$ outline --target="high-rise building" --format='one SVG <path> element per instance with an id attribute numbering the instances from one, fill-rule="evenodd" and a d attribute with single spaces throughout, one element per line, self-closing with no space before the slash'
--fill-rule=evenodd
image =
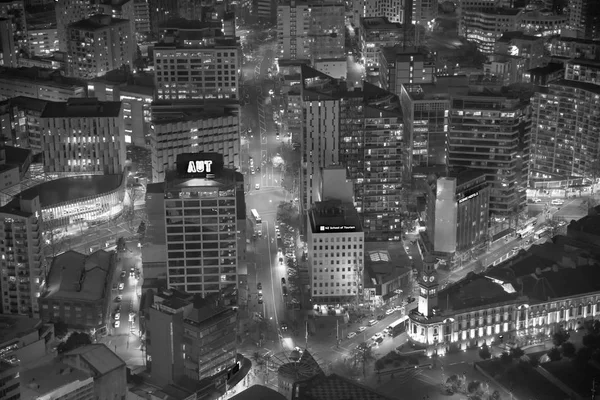
<path id="1" fill-rule="evenodd" d="M 169 27 L 169 32 L 162 37 L 162 41 L 155 45 L 154 54 L 156 99 L 161 100 L 218 99 L 239 99 L 239 88 L 241 73 L 241 51 L 235 38 L 222 35 L 221 27 L 211 23 L 190 23 L 183 27 Z"/>
<path id="2" fill-rule="evenodd" d="M 152 122 L 150 136 L 150 146 L 152 153 L 152 182 L 164 181 L 166 172 L 174 167 L 178 155 L 183 153 L 196 152 L 218 153 L 223 155 L 225 167 L 235 170 L 240 167 L 240 134 L 239 105 L 226 100 L 220 103 L 215 101 L 206 104 L 174 102 L 152 102 Z"/>
<path id="3" fill-rule="evenodd" d="M 98 3 L 95 13 L 100 14 L 109 15 L 114 18 L 126 20 L 129 22 L 129 27 L 131 46 L 132 51 L 135 51 L 136 47 L 136 18 L 134 0 L 96 0 Z"/>
<path id="4" fill-rule="evenodd" d="M 316 202 L 307 214 L 308 269 L 312 291 L 311 295 L 313 307 L 324 303 L 329 305 L 355 303 L 362 292 L 364 265 L 364 236 L 358 214 L 351 203 L 343 203 L 337 199 L 323 202 Z"/>
<path id="5" fill-rule="evenodd" d="M 173 289 L 161 289 L 154 293 L 153 302 L 148 311 L 148 318 L 146 324 L 147 337 L 151 337 L 152 341 L 147 341 L 148 366 L 152 380 L 161 386 L 176 384 L 185 387 L 187 382 L 191 383 L 202 393 L 224 388 L 229 375 L 236 367 L 237 313 L 216 293 L 203 298 Z"/>
<path id="6" fill-rule="evenodd" d="M 548 42 L 550 52 L 550 56 L 568 59 L 577 58 L 596 59 L 600 59 L 600 41 L 585 39 L 572 38 L 570 37 L 562 36 L 560 37 L 553 38 Z"/>
<path id="7" fill-rule="evenodd" d="M 452 171 L 444 176 L 431 178 L 427 185 L 426 198 L 427 202 L 426 211 L 427 236 L 432 246 L 432 252 L 453 254 L 471 249 L 475 246 L 482 243 L 488 238 L 489 208 L 489 189 L 485 171 L 469 170 Z"/>
<path id="8" fill-rule="evenodd" d="M 85 81 L 76 79 L 63 77 L 59 71 L 30 67 L 32 68 L 0 68 L 0 100 L 9 99 L 20 96 L 49 101 L 66 101 L 71 98 L 86 97 L 86 85 Z"/>
<path id="9" fill-rule="evenodd" d="M 397 45 L 392 47 L 385 47 L 380 49 L 379 56 L 379 82 L 382 88 L 398 95 L 402 92 L 402 84 L 423 84 L 434 83 L 436 72 L 436 66 L 434 57 L 424 49 L 418 48 L 405 48 L 401 45 Z"/>
<path id="10" fill-rule="evenodd" d="M 31 150 L 33 154 L 38 154 L 42 152 L 42 132 L 40 124 L 40 117 L 48 102 L 32 98 L 19 96 L 0 103 L 0 118 L 10 121 L 9 130 L 3 132 L 7 144 L 13 146 Z"/>
<path id="11" fill-rule="evenodd" d="M 133 0 L 134 5 L 135 33 L 138 42 L 141 42 L 144 38 L 147 35 L 151 32 L 150 21 L 150 12 L 148 0 Z"/>
<path id="12" fill-rule="evenodd" d="M 526 204 L 525 192 L 529 166 L 529 154 L 531 126 L 531 105 L 515 96 L 492 95 L 484 93 L 468 93 L 452 95 L 450 107 L 450 124 L 448 136 L 448 166 L 460 169 L 465 168 L 485 170 L 490 188 L 490 214 L 499 219 L 516 217 L 518 213 L 522 212 Z"/>
<path id="13" fill-rule="evenodd" d="M 259 18 L 264 20 L 269 21 L 273 20 L 273 16 L 274 5 L 275 5 L 273 0 L 255 0 L 255 15 Z"/>
<path id="14" fill-rule="evenodd" d="M 166 224 L 167 264 L 167 277 L 169 287 L 205 296 L 209 294 L 236 290 L 238 283 L 238 220 L 246 223 L 243 174 L 223 167 L 223 155 L 212 153 L 188 153 L 178 155 L 175 170 L 166 176 L 164 202 Z"/>
<path id="15" fill-rule="evenodd" d="M 575 37 L 589 39 L 600 39 L 600 3 L 593 0 L 571 0 L 569 3 L 569 36 L 574 35 Z"/>
<path id="16" fill-rule="evenodd" d="M 57 0 L 55 8 L 57 27 L 57 33 L 60 51 L 67 52 L 68 32 L 68 26 L 75 22 L 83 20 L 94 14 L 95 6 L 95 2 L 88 0 Z"/>
<path id="17" fill-rule="evenodd" d="M 18 59 L 22 53 L 28 52 L 28 40 L 26 18 L 25 5 L 23 0 L 0 0 L 0 20 L 4 21 L 0 26 L 0 46 L 1 44 L 0 54 L 2 54 L 2 61 L 4 66 L 14 67 L 18 67 Z"/>
<path id="18" fill-rule="evenodd" d="M 0 233 L 2 240 L 0 247 L 0 252 L 4 255 L 0 259 L 0 266 L 5 273 L 6 279 L 2 279 L 0 286 L 2 290 L 2 312 L 6 314 L 23 314 L 32 317 L 38 317 L 39 313 L 38 297 L 46 276 L 42 251 L 41 227 L 42 223 L 40 201 L 37 195 L 35 197 L 21 196 L 17 198 L 0 208 Z"/>
<path id="19" fill-rule="evenodd" d="M 169 20 L 179 18 L 179 0 L 148 0 L 149 10 L 149 20 L 152 38 L 155 40 L 159 39 L 160 29 L 163 24 Z"/>
<path id="20" fill-rule="evenodd" d="M 68 59 L 67 68 L 69 76 L 85 79 L 92 79 L 103 75 L 112 70 L 127 66 L 131 67 L 133 63 L 133 56 L 135 51 L 133 38 L 130 28 L 130 21 L 114 18 L 109 15 L 98 14 L 68 25 L 67 50 Z"/>
<path id="21" fill-rule="evenodd" d="M 42 144 L 45 169 L 49 172 L 100 172 L 106 174 L 120 174 L 124 171 L 126 158 L 125 139 L 123 131 L 123 121 L 122 106 L 120 102 L 101 102 L 94 98 L 89 99 L 71 99 L 66 102 L 49 102 L 42 113 L 41 117 L 42 129 Z"/>
<path id="22" fill-rule="evenodd" d="M 438 0 L 412 0 L 412 16 L 411 14 L 413 24 L 428 27 L 432 26 L 433 22 L 437 18 L 438 14 Z"/>
<path id="23" fill-rule="evenodd" d="M 279 49 L 279 58 L 286 59 L 308 59 L 313 62 L 323 59 L 335 59 L 346 58 L 345 49 L 345 7 L 343 3 L 335 0 L 319 3 L 292 0 L 277 6 L 277 33 Z"/>
<path id="24" fill-rule="evenodd" d="M 53 53 L 59 50 L 59 43 L 57 33 L 57 29 L 54 27 L 44 27 L 46 28 L 28 29 L 29 55 L 34 56 L 49 56 Z"/>
<path id="25" fill-rule="evenodd" d="M 352 0 L 352 19 L 354 27 L 357 28 L 361 26 L 360 20 L 363 18 L 386 18 L 392 23 L 406 23 L 407 20 L 410 25 L 410 15 L 412 15 L 412 0 Z"/>
<path id="26" fill-rule="evenodd" d="M 531 171 L 530 180 L 535 181 L 561 181 L 565 185 L 569 185 L 571 179 L 596 178 L 600 175 L 600 146 L 595 138 L 599 136 L 600 116 L 600 81 L 597 77 L 600 67 L 600 63 L 592 60 L 579 59 L 568 61 L 565 71 L 565 79 L 552 82 L 545 88 L 534 94 L 532 101 L 532 114 L 533 124 L 531 139 Z"/>

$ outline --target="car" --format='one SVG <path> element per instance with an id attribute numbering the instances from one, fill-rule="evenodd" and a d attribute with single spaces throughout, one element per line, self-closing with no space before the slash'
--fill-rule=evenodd
<path id="1" fill-rule="evenodd" d="M 287 296 L 288 295 L 288 291 L 286 286 L 283 286 L 282 288 L 282 292 L 283 296 Z"/>
<path id="2" fill-rule="evenodd" d="M 120 295 L 119 294 L 116 298 L 117 303 L 118 302 L 121 302 L 122 300 L 122 296 Z"/>
<path id="3" fill-rule="evenodd" d="M 358 332 L 362 332 L 366 330 L 368 328 L 364 326 L 362 326 L 358 328 Z"/>
<path id="4" fill-rule="evenodd" d="M 257 283 L 257 290 L 262 290 L 262 285 L 259 281 L 259 283 Z"/>
<path id="5" fill-rule="evenodd" d="M 564 204 L 564 200 L 560 199 L 556 199 L 552 200 L 551 204 L 554 205 L 562 205 Z"/>
<path id="6" fill-rule="evenodd" d="M 252 166 L 250 169 L 250 173 L 253 174 L 255 174 L 255 170 Z"/>
<path id="7" fill-rule="evenodd" d="M 355 332 L 351 332 L 347 334 L 347 339 L 351 339 L 357 335 L 357 333 Z"/>
<path id="8" fill-rule="evenodd" d="M 281 322 L 281 328 L 284 332 L 285 331 L 288 329 L 287 323 L 285 322 Z"/>
<path id="9" fill-rule="evenodd" d="M 401 311 L 402 310 L 402 306 L 398 306 L 400 305 L 396 306 L 394 310 L 397 311 Z"/>
<path id="10" fill-rule="evenodd" d="M 286 280 L 283 276 L 281 279 L 281 282 L 284 286 L 286 284 Z"/>
<path id="11" fill-rule="evenodd" d="M 513 247 L 512 251 L 517 252 L 520 250 L 520 247 Z"/>
<path id="12" fill-rule="evenodd" d="M 284 263 L 284 261 L 283 257 L 280 257 L 279 259 L 279 263 L 282 264 Z"/>
<path id="13" fill-rule="evenodd" d="M 261 184 L 257 183 L 255 185 L 255 190 L 259 190 L 260 189 L 260 185 Z"/>
<path id="14" fill-rule="evenodd" d="M 122 271 L 120 275 L 122 277 L 120 278 L 125 278 L 126 276 L 126 271 Z"/>
<path id="15" fill-rule="evenodd" d="M 263 297 L 262 293 L 259 293 L 258 298 L 258 304 L 263 304 Z"/>
<path id="16" fill-rule="evenodd" d="M 385 315 L 381 314 L 377 316 L 377 320 L 380 321 L 385 318 Z"/>
<path id="17" fill-rule="evenodd" d="M 378 337 L 380 338 L 375 339 L 375 342 L 378 344 L 382 343 L 384 339 L 383 337 Z"/>
<path id="18" fill-rule="evenodd" d="M 115 321 L 116 320 L 120 320 L 120 312 L 116 312 L 114 316 Z"/>
<path id="19" fill-rule="evenodd" d="M 281 239 L 281 235 L 280 232 L 276 232 L 276 237 L 277 239 Z"/>
<path id="20" fill-rule="evenodd" d="M 134 277 L 134 273 L 135 272 L 131 271 L 129 276 L 132 277 Z"/>
<path id="21" fill-rule="evenodd" d="M 119 328 L 120 326 L 120 321 L 118 320 L 114 322 L 114 326 L 115 328 Z"/>
<path id="22" fill-rule="evenodd" d="M 386 310 L 386 315 L 389 315 L 395 312 L 395 309 L 390 309 Z"/>
<path id="23" fill-rule="evenodd" d="M 534 198 L 533 201 L 533 203 L 540 203 L 542 200 L 539 198 Z"/>
<path id="24" fill-rule="evenodd" d="M 113 291 L 114 290 L 117 290 L 118 286 L 115 282 L 112 286 Z"/>
<path id="25" fill-rule="evenodd" d="M 411 303 L 415 301 L 416 299 L 413 297 L 408 297 L 407 302 L 407 303 Z"/>
<path id="26" fill-rule="evenodd" d="M 280 136 L 278 133 L 276 136 L 276 140 L 279 141 L 280 140 Z"/>
<path id="27" fill-rule="evenodd" d="M 120 284 L 119 282 L 118 290 L 123 290 L 124 288 L 124 284 L 122 281 Z"/>

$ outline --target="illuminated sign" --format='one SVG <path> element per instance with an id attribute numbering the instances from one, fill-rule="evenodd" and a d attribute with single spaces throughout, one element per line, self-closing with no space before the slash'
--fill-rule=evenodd
<path id="1" fill-rule="evenodd" d="M 214 177 L 220 173 L 224 164 L 222 155 L 217 153 L 187 153 L 178 155 L 176 163 L 179 177 L 184 178 L 195 178 Z"/>
<path id="2" fill-rule="evenodd" d="M 187 172 L 188 174 L 197 173 L 212 173 L 212 167 L 213 161 L 209 160 L 205 160 L 201 161 L 189 161 L 188 163 Z"/>
<path id="3" fill-rule="evenodd" d="M 356 231 L 356 226 L 350 225 L 340 225 L 336 226 L 319 226 L 318 229 L 319 232 L 349 232 Z"/>
<path id="4" fill-rule="evenodd" d="M 463 202 L 471 199 L 478 196 L 479 194 L 479 192 L 477 192 L 459 200 L 458 202 L 459 204 Z"/>

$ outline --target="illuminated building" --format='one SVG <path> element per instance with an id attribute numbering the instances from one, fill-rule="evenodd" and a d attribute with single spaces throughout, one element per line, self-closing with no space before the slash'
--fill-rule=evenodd
<path id="1" fill-rule="evenodd" d="M 134 6 L 135 30 L 136 35 L 139 43 L 141 40 L 143 35 L 147 35 L 151 32 L 150 21 L 150 12 L 148 0 L 133 0 Z"/>
<path id="2" fill-rule="evenodd" d="M 39 197 L 35 194 L 27 194 L 14 199 L 0 208 L 0 236 L 2 240 L 0 247 L 0 267 L 5 278 L 0 283 L 2 291 L 2 305 L 4 314 L 21 314 L 36 318 L 39 314 L 38 298 L 46 275 L 42 258 L 41 210 Z"/>
<path id="3" fill-rule="evenodd" d="M 41 116 L 42 134 L 42 143 L 45 169 L 49 172 L 101 172 L 107 174 L 119 174 L 123 172 L 126 158 L 125 139 L 123 132 L 123 123 L 122 106 L 120 102 L 101 102 L 94 98 L 87 99 L 71 99 L 66 102 L 48 102 Z"/>
<path id="4" fill-rule="evenodd" d="M 63 321 L 72 329 L 84 330 L 93 334 L 97 333 L 104 334 L 109 333 L 111 319 L 112 291 L 111 286 L 116 269 L 115 265 L 117 255 L 113 252 L 98 250 L 90 254 L 85 254 L 70 250 L 54 257 L 50 264 L 45 287 L 39 298 L 40 310 L 40 317 L 44 322 Z"/>
<path id="5" fill-rule="evenodd" d="M 412 0 L 352 0 L 352 19 L 354 27 L 361 27 L 361 18 L 385 18 L 392 23 L 406 23 L 411 24 L 412 6 Z"/>
<path id="6" fill-rule="evenodd" d="M 436 67 L 434 58 L 427 52 L 419 48 L 404 48 L 401 44 L 393 47 L 385 47 L 380 50 L 379 57 L 380 68 L 379 81 L 381 87 L 391 92 L 400 95 L 402 88 L 402 84 L 423 84 L 434 83 L 435 79 Z"/>
<path id="7" fill-rule="evenodd" d="M 521 12 L 517 9 L 500 8 L 483 11 L 481 10 L 462 10 L 459 28 L 459 34 L 468 40 L 475 43 L 479 51 L 485 54 L 492 54 L 495 42 L 504 32 L 516 30 L 517 16 Z"/>
<path id="8" fill-rule="evenodd" d="M 174 167 L 178 155 L 190 152 L 214 152 L 223 155 L 225 167 L 235 170 L 240 167 L 240 136 L 239 105 L 228 100 L 223 101 L 213 101 L 209 103 L 170 102 L 162 101 L 152 103 L 152 123 L 150 133 L 150 144 L 152 164 L 152 182 L 159 182 L 164 180 L 166 171 Z"/>
<path id="9" fill-rule="evenodd" d="M 290 0 L 277 6 L 277 32 L 279 51 L 279 58 L 286 59 L 308 59 L 314 62 L 321 59 L 346 59 L 345 46 L 345 5 L 337 0 L 318 3 L 309 3 L 301 1 Z"/>
<path id="10" fill-rule="evenodd" d="M 426 271 L 419 280 L 420 291 L 418 312 L 411 313 L 407 331 L 410 341 L 426 346 L 426 353 L 442 355 L 449 351 L 466 349 L 501 342 L 519 346 L 547 340 L 548 336 L 560 329 L 573 330 L 583 327 L 583 321 L 596 319 L 600 313 L 600 278 L 597 259 L 590 256 L 588 248 L 569 247 L 549 242 L 542 245 L 536 245 L 527 251 L 522 251 L 513 258 L 480 274 L 472 274 L 440 291 L 432 261 L 426 262 Z"/>
<path id="11" fill-rule="evenodd" d="M 549 83 L 547 87 L 535 93 L 532 100 L 533 124 L 531 139 L 532 161 L 530 178 L 534 181 L 561 181 L 563 185 L 569 185 L 569 179 L 591 178 L 597 175 L 597 164 L 600 157 L 600 147 L 596 141 L 600 124 L 600 87 L 598 83 L 597 73 L 600 69 L 600 62 L 580 59 L 568 62 L 565 71 L 565 78 Z"/>
<path id="12" fill-rule="evenodd" d="M 264 19 L 270 22 L 272 21 L 274 16 L 273 13 L 273 9 L 274 9 L 272 0 L 255 0 L 255 15 L 259 18 Z"/>
<path id="13" fill-rule="evenodd" d="M 526 201 L 525 190 L 528 176 L 531 121 L 530 105 L 516 97 L 506 97 L 481 93 L 470 92 L 463 94 L 455 94 L 451 96 L 450 123 L 448 138 L 448 166 L 459 169 L 466 168 L 486 171 L 491 190 L 489 212 L 498 218 L 514 217 L 524 209 Z"/>
<path id="14" fill-rule="evenodd" d="M 438 0 L 412 0 L 412 23 L 416 25 L 428 26 L 428 24 L 432 24 L 438 15 Z"/>
<path id="15" fill-rule="evenodd" d="M 600 41 L 587 39 L 574 38 L 562 36 L 560 37 L 552 38 L 549 43 L 550 55 L 555 58 L 574 59 L 572 58 L 600 59 Z"/>
<path id="16" fill-rule="evenodd" d="M 149 140 L 151 116 L 151 104 L 154 97 L 153 77 L 142 73 L 132 74 L 126 71 L 120 70 L 110 71 L 110 72 L 103 76 L 88 82 L 88 97 L 95 97 L 102 101 L 121 101 L 123 108 L 123 129 L 126 144 L 131 143 L 138 146 L 144 147 L 148 144 Z"/>
<path id="17" fill-rule="evenodd" d="M 28 29 L 28 38 L 30 55 L 37 56 L 47 56 L 59 50 L 58 42 L 57 29 L 55 28 L 37 28 L 37 29 Z"/>
<path id="18" fill-rule="evenodd" d="M 384 17 L 371 17 L 369 18 L 361 18 L 360 23 L 360 46 L 366 69 L 369 74 L 376 76 L 379 72 L 379 52 L 384 47 L 392 47 L 399 43 L 411 47 L 415 46 L 415 29 L 412 25 L 406 28 L 400 23 L 393 23 L 388 19 Z"/>
<path id="19" fill-rule="evenodd" d="M 60 71 L 31 67 L 33 68 L 0 68 L 0 99 L 9 99 L 19 96 L 30 97 L 36 99 L 52 101 L 66 101 L 71 98 L 80 98 L 86 96 L 85 85 L 84 81 L 61 76 Z"/>
<path id="20" fill-rule="evenodd" d="M 569 31 L 575 36 L 579 38 L 592 39 L 596 39 L 600 38 L 600 4 L 594 0 L 571 0 L 569 3 Z"/>
<path id="21" fill-rule="evenodd" d="M 525 33 L 537 36 L 539 35 L 546 38 L 558 36 L 564 31 L 567 26 L 569 18 L 567 14 L 557 14 L 550 11 L 542 10 L 528 10 L 524 9 L 517 15 L 517 29 L 522 31 Z"/>
<path id="22" fill-rule="evenodd" d="M 18 96 L 0 103 L 0 118 L 6 119 L 10 126 L 4 133 L 7 144 L 26 149 L 30 149 L 34 155 L 42 152 L 42 131 L 40 121 L 40 117 L 48 102 L 43 100 L 33 98 Z"/>
<path id="23" fill-rule="evenodd" d="M 83 20 L 94 14 L 95 4 L 88 0 L 57 0 L 55 8 L 56 15 L 58 43 L 60 51 L 65 52 L 67 51 L 68 27 L 71 24 L 78 21 Z"/>
<path id="24" fill-rule="evenodd" d="M 26 52 L 28 49 L 28 40 L 25 5 L 23 0 L 2 0 L 0 3 L 0 18 L 3 22 L 0 25 L 0 38 L 2 47 L 0 50 L 0 54 L 2 57 L 2 65 L 9 67 L 17 67 L 19 57 L 21 57 L 21 51 Z"/>
<path id="25" fill-rule="evenodd" d="M 0 321 L 3 325 L 3 335 L 0 344 L 0 359 L 8 364 L 23 368 L 38 361 L 47 354 L 47 343 L 54 341 L 54 328 L 49 324 L 45 324 L 39 319 L 30 317 L 23 315 L 9 315 L 5 314 L 0 316 Z"/>
<path id="26" fill-rule="evenodd" d="M 486 171 L 464 170 L 459 172 L 453 171 L 439 178 L 432 178 L 426 187 L 426 214 L 427 236 L 432 247 L 432 252 L 451 254 L 464 252 L 484 242 L 488 237 L 489 210 L 488 212 L 490 191 L 486 178 Z"/>
<path id="27" fill-rule="evenodd" d="M 308 249 L 308 268 L 312 291 L 311 298 L 314 306 L 354 303 L 363 292 L 364 254 L 364 236 L 358 214 L 352 203 L 343 203 L 337 199 L 315 203 L 307 215 L 308 221 L 307 239 Z"/>
<path id="28" fill-rule="evenodd" d="M 241 51 L 235 39 L 229 36 L 223 36 L 221 29 L 221 24 L 197 23 L 190 27 L 170 27 L 160 42 L 155 45 L 154 54 L 156 100 L 222 99 L 239 99 L 239 92 L 241 61 Z"/>
<path id="29" fill-rule="evenodd" d="M 215 153 L 189 153 L 177 155 L 176 170 L 167 175 L 164 188 L 164 206 L 166 217 L 167 270 L 168 286 L 191 293 L 206 295 L 236 290 L 238 283 L 238 249 L 242 249 L 238 243 L 238 221 L 245 227 L 246 218 L 243 177 L 241 173 L 223 167 L 223 156 Z"/>
<path id="30" fill-rule="evenodd" d="M 103 75 L 112 70 L 127 66 L 132 67 L 135 50 L 130 21 L 113 17 L 109 15 L 98 14 L 71 24 L 67 27 L 67 53 L 68 57 L 67 70 L 69 76 L 85 79 L 92 79 Z"/>
<path id="31" fill-rule="evenodd" d="M 202 394 L 216 388 L 222 391 L 229 376 L 239 369 L 236 358 L 237 324 L 237 312 L 230 307 L 226 306 L 217 293 L 204 298 L 172 289 L 161 289 L 154 293 L 153 303 L 149 309 L 146 321 L 147 365 L 149 373 L 155 383 L 161 386 L 172 384 L 181 385 L 185 388 L 192 384 L 195 394 Z"/>

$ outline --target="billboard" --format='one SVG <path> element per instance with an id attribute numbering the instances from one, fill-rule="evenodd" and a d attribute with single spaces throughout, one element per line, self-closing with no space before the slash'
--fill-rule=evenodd
<path id="1" fill-rule="evenodd" d="M 353 232 L 357 231 L 357 227 L 353 225 L 336 225 L 332 226 L 326 225 L 322 225 L 317 227 L 317 231 L 320 232 L 328 232 L 332 233 L 337 232 Z"/>
<path id="2" fill-rule="evenodd" d="M 224 165 L 223 155 L 216 153 L 185 153 L 177 156 L 176 167 L 178 176 L 182 178 L 213 178 L 216 176 L 220 175 Z"/>

